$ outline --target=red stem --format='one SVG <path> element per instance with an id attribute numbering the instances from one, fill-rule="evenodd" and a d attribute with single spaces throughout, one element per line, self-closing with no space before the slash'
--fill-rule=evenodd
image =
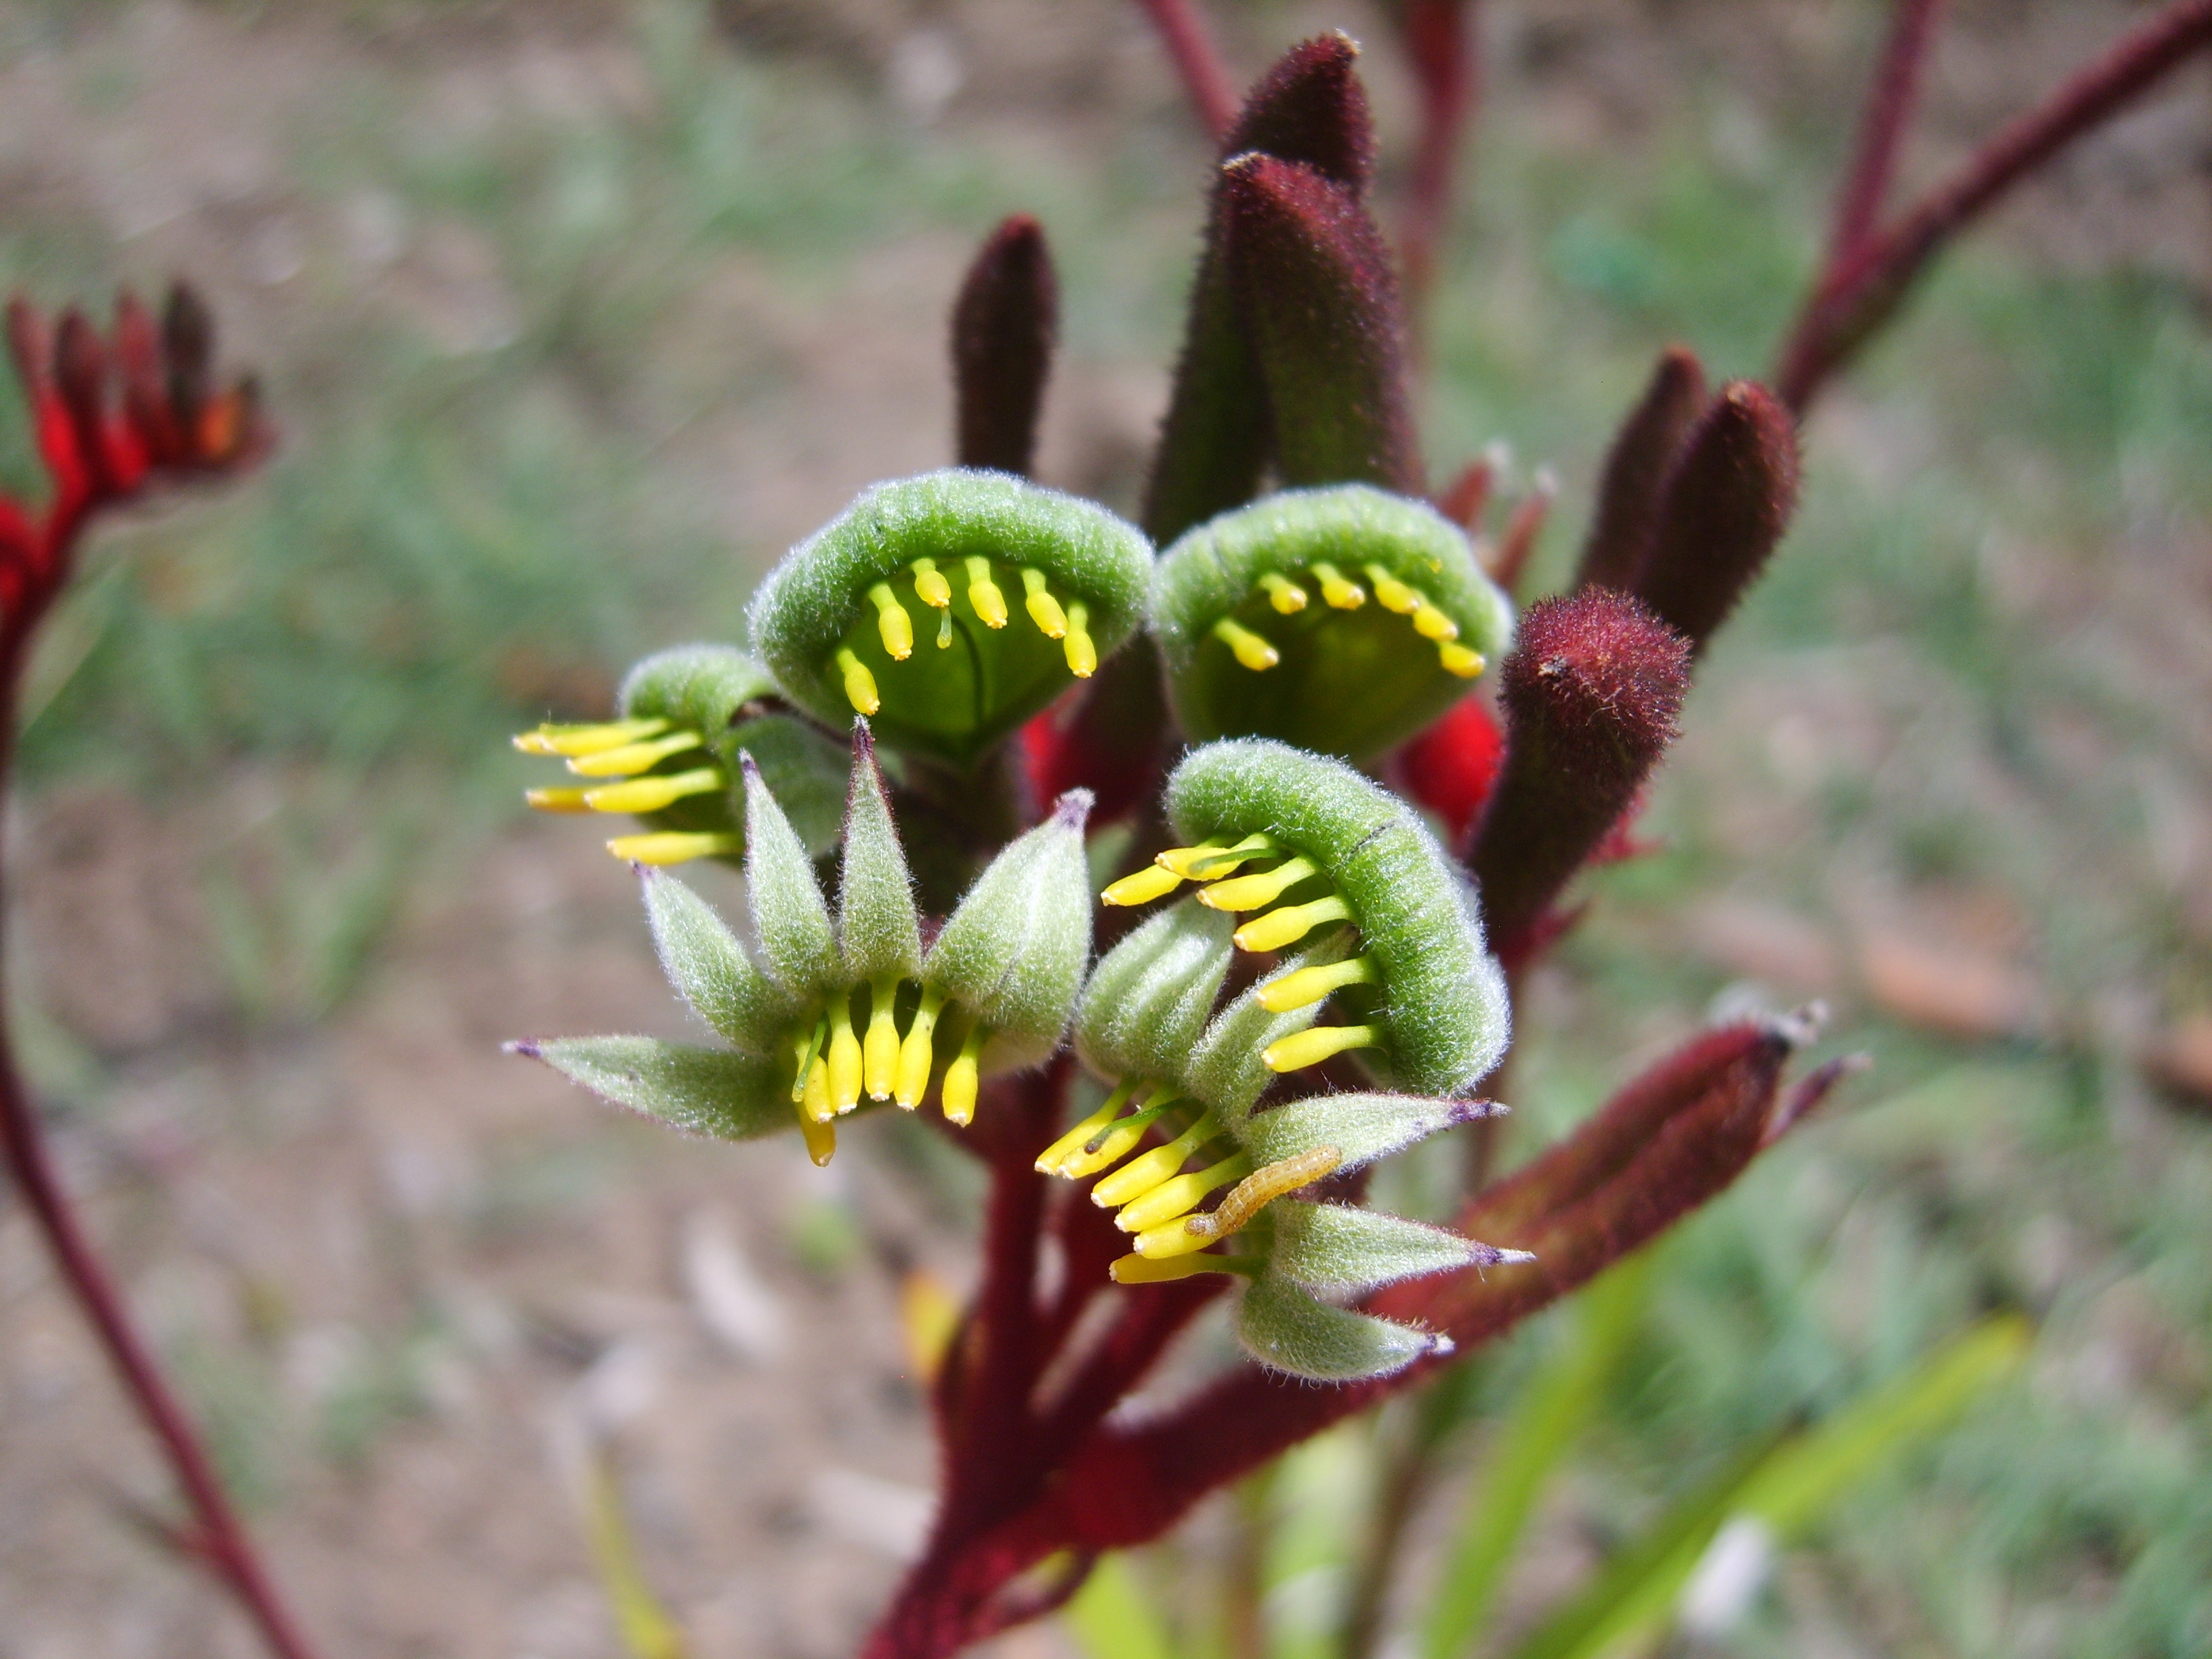
<path id="1" fill-rule="evenodd" d="M 1237 112 L 1235 86 L 1204 21 L 1188 0 L 1138 0 L 1171 57 L 1194 110 L 1211 138 L 1218 143 L 1227 136 Z"/>
<path id="2" fill-rule="evenodd" d="M 1859 249 L 1875 227 L 1895 173 L 1898 157 L 1913 110 L 1942 0 L 1898 0 L 1879 65 L 1869 88 L 1852 161 L 1838 193 L 1826 270 L 1832 273 Z"/>
<path id="3" fill-rule="evenodd" d="M 65 1283 L 106 1349 L 118 1377 L 160 1444 L 198 1520 L 193 1548 L 225 1582 L 271 1652 L 283 1659 L 312 1659 L 312 1650 L 285 1608 L 188 1417 L 132 1322 L 126 1304 L 82 1226 L 53 1170 L 41 1125 L 17 1068 L 3 994 L 0 994 L 0 1145 Z M 0 825 L 5 825 L 4 798 L 13 760 L 15 715 L 21 675 L 34 630 L 66 576 L 67 541 L 57 538 L 48 566 L 27 592 L 17 612 L 0 626 Z M 0 955 L 0 979 L 4 979 L 4 955 Z"/>
<path id="4" fill-rule="evenodd" d="M 1476 0 L 1413 0 L 1404 12 L 1401 25 L 1419 93 L 1421 118 L 1407 209 L 1401 223 L 1401 250 L 1407 313 L 1418 331 L 1453 208 L 1453 185 L 1462 139 L 1475 108 L 1480 88 Z"/>
<path id="5" fill-rule="evenodd" d="M 1884 230 L 1864 239 L 1857 251 L 1817 284 L 1794 327 L 1771 378 L 1791 410 L 1802 413 L 1818 391 L 1896 311 L 1929 263 L 1958 232 L 2072 141 L 2115 116 L 2195 52 L 2212 44 L 2212 0 L 2176 0 L 1987 143 L 1951 177 Z"/>

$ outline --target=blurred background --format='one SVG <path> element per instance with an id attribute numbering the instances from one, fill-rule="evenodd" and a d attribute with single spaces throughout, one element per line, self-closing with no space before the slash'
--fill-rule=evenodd
<path id="1" fill-rule="evenodd" d="M 951 446 L 944 319 L 968 255 L 1003 213 L 1036 212 L 1058 256 L 1066 314 L 1042 473 L 1132 511 L 1176 341 L 1209 155 L 1134 5 L 1029 0 L 9 0 L 0 10 L 0 285 L 54 307 L 189 276 L 220 317 L 227 361 L 261 369 L 283 449 L 243 486 L 102 535 L 35 668 L 16 822 L 15 1008 L 64 1164 L 312 1626 L 335 1656 L 590 1659 L 624 1652 L 580 1494 L 610 1474 L 644 1577 L 702 1658 L 848 1653 L 920 1534 L 933 1472 L 908 1309 L 968 1283 L 969 1171 L 912 1123 L 875 1124 L 825 1173 L 788 1143 L 733 1150 L 627 1125 L 496 1046 L 523 1034 L 685 1028 L 652 962 L 631 880 L 587 825 L 526 819 L 510 730 L 603 712 L 629 659 L 680 638 L 731 636 L 757 574 L 868 481 L 943 464 Z M 1625 1364 L 1512 1571 L 1503 1630 L 1524 1628 L 1695 1471 L 1765 1428 L 1858 1394 L 1996 1306 L 2041 1322 L 2021 1378 L 1835 1506 L 1705 1650 L 1753 1655 L 2172 1656 L 2212 1644 L 2212 71 L 2200 66 L 2069 156 L 1970 239 L 1809 426 L 1807 505 L 1778 563 L 1711 658 L 1644 826 L 1658 849 L 1599 878 L 1590 921 L 1528 986 L 1511 1148 L 1536 1146 L 1715 1009 L 1826 998 L 1839 1042 L 1877 1063 L 1820 1122 L 1662 1248 Z M 1805 281 L 1883 9 L 1870 0 L 1495 0 L 1483 9 L 1488 81 L 1428 328 L 1427 452 L 1440 477 L 1493 441 L 1565 480 L 1533 591 L 1568 570 L 1602 447 L 1662 343 L 1686 340 L 1721 374 L 1760 372 Z M 0 1656 L 191 1659 L 252 1652 L 241 1626 L 159 1541 L 167 1487 L 11 1195 L 0 1189 Z M 1959 0 L 1936 57 L 1906 179 L 1924 181 L 2143 10 L 2117 0 Z M 1326 1629 L 1378 1431 L 1348 1429 L 1293 1472 L 1310 1528 L 1268 1570 L 1284 1642 Z M 1383 137 L 1385 221 L 1404 184 L 1413 105 L 1402 59 L 1366 4 L 1212 5 L 1239 76 L 1322 27 L 1362 36 Z M 1478 1408 L 1411 1531 L 1408 1607 L 1497 1437 Z M 1140 1568 L 1187 1601 L 1229 1526 L 1218 1504 Z M 1450 1146 L 1390 1172 L 1395 1202 L 1440 1213 L 1460 1164 Z M 1478 1404 L 1558 1346 L 1555 1318 L 1485 1358 Z M 37 483 L 13 398 L 0 400 L 0 488 Z M 1073 1638 L 1051 1626 L 1007 1638 L 1006 1654 L 1065 1656 Z"/>

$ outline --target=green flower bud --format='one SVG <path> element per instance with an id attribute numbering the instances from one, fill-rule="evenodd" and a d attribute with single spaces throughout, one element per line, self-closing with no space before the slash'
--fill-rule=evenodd
<path id="1" fill-rule="evenodd" d="M 836 744 L 816 727 L 779 709 L 781 696 L 766 670 L 747 654 L 727 647 L 699 644 L 665 651 L 641 661 L 627 677 L 618 697 L 619 718 L 602 724 L 544 726 L 514 740 L 526 752 L 564 757 L 581 784 L 528 791 L 528 804 L 542 811 L 628 813 L 641 818 L 647 830 L 610 841 L 610 850 L 632 862 L 665 866 L 707 856 L 733 860 L 744 852 L 743 805 L 736 787 L 738 753 L 749 751 L 778 792 L 804 844 L 817 855 L 836 844 L 844 760 Z"/>
<path id="2" fill-rule="evenodd" d="M 966 768 L 1121 644 L 1141 620 L 1151 564 L 1151 546 L 1137 529 L 1096 505 L 999 473 L 954 469 L 872 486 L 846 512 L 785 557 L 757 592 L 750 611 L 752 636 L 787 696 L 820 720 L 842 726 L 855 711 L 873 720 L 882 741 Z"/>
<path id="3" fill-rule="evenodd" d="M 751 962 L 738 940 L 708 904 L 681 881 L 649 866 L 640 866 L 644 899 L 660 963 L 670 981 L 696 1013 L 739 1051 L 761 1059 L 775 1056 L 779 1037 L 796 1011 L 792 997 Z"/>
<path id="4" fill-rule="evenodd" d="M 1285 1200 L 1270 1209 L 1276 1237 L 1270 1258 L 1271 1273 L 1320 1297 L 1352 1297 L 1404 1279 L 1444 1272 L 1534 1260 L 1529 1253 L 1492 1247 L 1445 1229 L 1351 1206 Z"/>
<path id="5" fill-rule="evenodd" d="M 758 1138 L 791 1126 L 789 1105 L 778 1085 L 773 1065 L 747 1054 L 669 1042 L 645 1036 L 608 1036 L 513 1042 L 508 1050 L 538 1060 L 609 1100 L 689 1133 L 732 1140 Z"/>
<path id="6" fill-rule="evenodd" d="M 1423 1357 L 1449 1352 L 1453 1345 L 1444 1335 L 1323 1304 L 1288 1281 L 1264 1274 L 1247 1289 L 1236 1311 L 1235 1329 L 1243 1347 L 1263 1364 L 1291 1375 L 1318 1381 L 1347 1382 L 1393 1374 Z"/>
<path id="7" fill-rule="evenodd" d="M 1465 534 L 1425 503 L 1358 484 L 1285 491 L 1212 520 L 1185 533 L 1161 556 L 1152 581 L 1151 621 L 1165 659 L 1170 701 L 1183 731 L 1194 740 L 1247 735 L 1277 738 L 1313 750 L 1361 760 L 1396 745 L 1438 717 L 1510 644 L 1513 623 L 1508 599 L 1480 569 Z"/>
<path id="8" fill-rule="evenodd" d="M 1259 1054 L 1270 1070 L 1297 1070 L 1349 1049 L 1382 1078 L 1421 1094 L 1456 1095 L 1472 1089 L 1503 1055 L 1510 1019 L 1501 972 L 1487 952 L 1473 890 L 1410 807 L 1345 764 L 1265 740 L 1214 743 L 1189 755 L 1170 779 L 1166 804 L 1174 829 L 1188 844 L 1160 854 L 1155 866 L 1108 887 L 1108 903 L 1143 902 L 1191 880 L 1200 884 L 1197 902 L 1241 916 L 1233 940 L 1243 950 L 1277 951 L 1303 942 L 1309 955 L 1259 988 L 1256 999 L 1268 1012 L 1289 1013 L 1334 1000 L 1345 1023 L 1291 1030 L 1266 1039 Z"/>
<path id="9" fill-rule="evenodd" d="M 1104 957 L 1091 974 L 1075 1017 L 1075 1041 L 1079 1056 L 1096 1073 L 1110 1078 L 1173 1076 L 1197 1042 L 1231 962 L 1233 918 L 1195 905 L 1179 904 L 1143 923 Z"/>
<path id="10" fill-rule="evenodd" d="M 811 859 L 750 755 L 739 757 L 744 787 L 746 852 L 744 867 L 754 931 L 770 974 L 795 1000 L 822 994 L 840 975 L 841 963 L 830 912 L 816 881 Z"/>

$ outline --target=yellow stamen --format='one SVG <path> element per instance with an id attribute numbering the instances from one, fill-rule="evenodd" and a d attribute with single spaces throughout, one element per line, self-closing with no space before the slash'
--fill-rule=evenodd
<path id="1" fill-rule="evenodd" d="M 1101 902 L 1115 907 L 1130 907 L 1149 902 L 1181 886 L 1183 878 L 1156 863 L 1118 879 L 1104 889 L 1101 895 Z"/>
<path id="2" fill-rule="evenodd" d="M 609 851 L 625 860 L 653 866 L 672 866 L 703 857 L 735 855 L 743 850 L 742 836 L 729 832 L 657 832 L 614 838 L 606 842 Z"/>
<path id="3" fill-rule="evenodd" d="M 1286 850 L 1264 832 L 1255 832 L 1231 846 L 1222 847 L 1218 839 L 1204 842 L 1195 848 L 1187 849 L 1192 854 L 1175 866 L 1194 880 L 1212 881 L 1226 876 L 1249 860 Z"/>
<path id="4" fill-rule="evenodd" d="M 893 975 L 871 982 L 872 1012 L 863 1046 L 864 1088 L 871 1099 L 881 1101 L 890 1098 L 896 1080 L 900 1041 L 893 1014 L 899 978 Z"/>
<path id="5" fill-rule="evenodd" d="M 1213 635 L 1227 645 L 1240 665 L 1251 672 L 1264 672 L 1278 665 L 1280 659 L 1279 653 L 1269 641 L 1231 619 L 1224 617 L 1215 623 L 1212 630 Z"/>
<path id="6" fill-rule="evenodd" d="M 1062 1161 L 1078 1152 L 1114 1121 L 1136 1085 L 1135 1082 L 1125 1082 L 1117 1086 L 1098 1109 L 1080 1121 L 1037 1157 L 1034 1168 L 1040 1173 L 1056 1174 Z"/>
<path id="7" fill-rule="evenodd" d="M 839 648 L 834 659 L 842 672 L 846 695 L 856 711 L 864 715 L 871 716 L 876 714 L 880 705 L 878 692 L 871 672 L 849 648 Z"/>
<path id="8" fill-rule="evenodd" d="M 848 995 L 840 993 L 833 998 L 830 1017 L 830 1029 L 827 1058 L 829 1094 L 836 1113 L 841 1115 L 856 1109 L 862 1090 L 863 1064 L 861 1048 L 852 1025 Z"/>
<path id="9" fill-rule="evenodd" d="M 1279 1073 L 1296 1071 L 1318 1063 L 1348 1049 L 1380 1046 L 1382 1036 L 1380 1029 L 1370 1024 L 1326 1027 L 1312 1027 L 1277 1041 L 1261 1052 L 1262 1062 L 1271 1070 Z"/>
<path id="10" fill-rule="evenodd" d="M 1115 1225 L 1122 1231 L 1140 1233 L 1186 1215 L 1200 1200 L 1217 1189 L 1237 1182 L 1253 1172 L 1249 1156 L 1240 1152 L 1202 1170 L 1176 1176 L 1123 1207 L 1115 1218 Z"/>
<path id="11" fill-rule="evenodd" d="M 575 787 L 541 787 L 526 790 L 525 796 L 527 805 L 536 811 L 560 813 L 583 813 L 592 810 L 586 799 L 586 790 Z"/>
<path id="12" fill-rule="evenodd" d="M 1313 861 L 1302 856 L 1288 859 L 1272 870 L 1219 881 L 1200 890 L 1197 896 L 1201 905 L 1231 913 L 1257 909 L 1273 902 L 1286 889 L 1319 872 Z"/>
<path id="13" fill-rule="evenodd" d="M 679 774 L 638 778 L 592 788 L 583 793 L 586 804 L 593 811 L 641 814 L 660 811 L 680 799 L 722 790 L 726 781 L 719 768 L 708 767 Z"/>
<path id="14" fill-rule="evenodd" d="M 1281 1013 L 1311 1005 L 1346 985 L 1379 983 L 1379 975 L 1371 959 L 1361 955 L 1340 963 L 1301 968 L 1260 987 L 1255 999 L 1267 1012 Z"/>
<path id="15" fill-rule="evenodd" d="M 1156 1091 L 1145 1108 L 1114 1122 L 1060 1158 L 1055 1172 L 1065 1179 L 1079 1180 L 1115 1164 L 1139 1144 L 1155 1121 L 1182 1098 L 1174 1090 L 1163 1087 Z"/>
<path id="16" fill-rule="evenodd" d="M 878 608 L 878 633 L 885 651 L 896 660 L 903 661 L 910 655 L 913 647 L 912 621 L 887 582 L 878 582 L 869 591 L 869 597 Z"/>
<path id="17" fill-rule="evenodd" d="M 1359 609 L 1366 601 L 1366 592 L 1356 584 L 1347 579 L 1330 562 L 1316 562 L 1310 567 L 1312 574 L 1320 584 L 1324 601 L 1333 608 L 1348 611 Z"/>
<path id="18" fill-rule="evenodd" d="M 934 1060 L 932 1032 L 944 1005 L 941 994 L 932 988 L 926 988 L 901 1047 L 893 1097 L 902 1109 L 914 1109 L 926 1093 Z"/>
<path id="19" fill-rule="evenodd" d="M 805 1115 L 817 1122 L 827 1122 L 836 1115 L 830 1091 L 829 1068 L 826 1060 L 817 1055 L 807 1071 L 802 1104 Z"/>
<path id="20" fill-rule="evenodd" d="M 568 771 L 582 776 L 618 776 L 643 772 L 663 759 L 700 745 L 699 734 L 690 731 L 680 731 L 656 739 L 598 751 L 568 760 Z"/>
<path id="21" fill-rule="evenodd" d="M 533 731 L 515 735 L 512 740 L 516 750 L 532 755 L 570 757 L 587 755 L 626 745 L 667 730 L 670 722 L 664 719 L 641 719 L 588 725 L 545 724 Z"/>
<path id="22" fill-rule="evenodd" d="M 1208 838 L 1191 847 L 1165 849 L 1155 856 L 1154 864 L 1186 879 L 1194 878 L 1193 866 L 1195 862 L 1222 852 L 1226 845 L 1222 838 Z"/>
<path id="23" fill-rule="evenodd" d="M 1066 612 L 1066 635 L 1064 644 L 1064 653 L 1071 673 L 1077 678 L 1088 678 L 1096 672 L 1098 659 L 1096 646 L 1087 629 L 1087 606 L 1080 601 L 1070 602 Z"/>
<path id="24" fill-rule="evenodd" d="M 1231 1273 L 1240 1270 L 1228 1257 L 1196 1255 L 1210 1241 L 1200 1240 L 1174 1253 L 1176 1259 L 1161 1260 L 1171 1253 L 1164 1248 L 1146 1254 L 1126 1255 L 1112 1263 L 1109 1272 L 1114 1282 L 1126 1285 L 1170 1282 L 1207 1273 Z M 1139 1252 L 1146 1251 L 1146 1235 L 1134 1241 Z M 1164 1247 L 1172 1242 L 1164 1238 L 1169 1230 L 1161 1229 Z"/>
<path id="25" fill-rule="evenodd" d="M 1282 950 L 1325 923 L 1353 920 L 1348 907 L 1340 896 L 1332 895 L 1307 903 L 1279 908 L 1248 922 L 1231 936 L 1239 949 L 1252 951 Z"/>
<path id="26" fill-rule="evenodd" d="M 1267 1165 L 1237 1183 L 1212 1213 L 1186 1218 L 1182 1224 L 1190 1235 L 1206 1241 L 1227 1237 L 1241 1230 L 1266 1204 L 1333 1173 L 1344 1162 L 1340 1148 L 1332 1145 L 1314 1148 Z"/>
<path id="27" fill-rule="evenodd" d="M 1481 653 L 1464 645 L 1455 642 L 1446 642 L 1439 647 L 1440 661 L 1446 671 L 1460 678 L 1470 679 L 1480 677 L 1486 666 L 1486 659 Z"/>
<path id="28" fill-rule="evenodd" d="M 1425 599 L 1413 614 L 1413 625 L 1418 635 L 1432 641 L 1441 642 L 1456 640 L 1459 631 L 1458 625 L 1443 610 Z"/>
<path id="29" fill-rule="evenodd" d="M 1020 573 L 1025 592 L 1025 609 L 1030 618 L 1048 638 L 1060 640 L 1067 633 L 1067 618 L 1058 602 L 1048 591 L 1043 573 L 1033 568 L 1023 568 Z"/>
<path id="30" fill-rule="evenodd" d="M 1172 1141 L 1141 1154 L 1101 1179 L 1092 1187 L 1091 1200 L 1099 1207 L 1117 1207 L 1133 1201 L 1177 1174 L 1184 1162 L 1206 1141 L 1220 1132 L 1218 1122 L 1210 1112 L 1203 1113 Z"/>
<path id="31" fill-rule="evenodd" d="M 948 1068 L 941 1089 L 941 1107 L 946 1121 L 963 1128 L 972 1121 L 979 1085 L 979 1054 L 987 1034 L 979 1022 L 969 1030 L 955 1060 Z"/>
<path id="32" fill-rule="evenodd" d="M 1266 573 L 1260 579 L 1260 584 L 1269 598 L 1270 604 L 1277 613 L 1286 616 L 1297 613 L 1305 608 L 1309 597 L 1304 589 L 1277 573 Z"/>
<path id="33" fill-rule="evenodd" d="M 938 649 L 942 650 L 949 648 L 952 639 L 951 611 L 949 605 L 939 612 L 939 621 L 935 643 Z"/>
<path id="34" fill-rule="evenodd" d="M 914 561 L 910 568 L 914 575 L 916 595 L 928 607 L 942 611 L 949 609 L 952 595 L 948 581 L 937 568 L 933 559 L 924 557 Z"/>
<path id="35" fill-rule="evenodd" d="M 797 1113 L 805 1147 L 811 1162 L 817 1167 L 826 1167 L 834 1157 L 836 1143 L 836 1130 L 834 1118 L 818 1121 L 810 1115 L 802 1106 Z"/>
<path id="36" fill-rule="evenodd" d="M 818 1018 L 811 1028 L 794 1032 L 792 1038 L 796 1063 L 791 1097 L 794 1103 L 804 1104 L 807 1078 L 826 1038 L 826 1022 Z"/>
<path id="37" fill-rule="evenodd" d="M 1426 600 L 1419 592 L 1394 576 L 1380 565 L 1370 562 L 1364 568 L 1377 600 L 1384 608 L 1398 614 L 1413 615 Z"/>
<path id="38" fill-rule="evenodd" d="M 969 581 L 968 596 L 974 611 L 989 629 L 999 629 L 1007 625 L 1008 615 L 1004 595 L 993 579 L 988 560 L 981 556 L 969 556 L 964 562 Z"/>

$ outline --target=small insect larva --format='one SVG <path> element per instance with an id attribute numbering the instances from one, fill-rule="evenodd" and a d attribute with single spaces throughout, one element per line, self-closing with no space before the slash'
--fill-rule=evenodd
<path id="1" fill-rule="evenodd" d="M 1213 1212 L 1188 1217 L 1185 1229 L 1194 1236 L 1214 1238 L 1225 1237 L 1238 1231 L 1267 1204 L 1334 1172 L 1344 1160 L 1340 1147 L 1324 1145 L 1263 1167 L 1233 1187 Z"/>

